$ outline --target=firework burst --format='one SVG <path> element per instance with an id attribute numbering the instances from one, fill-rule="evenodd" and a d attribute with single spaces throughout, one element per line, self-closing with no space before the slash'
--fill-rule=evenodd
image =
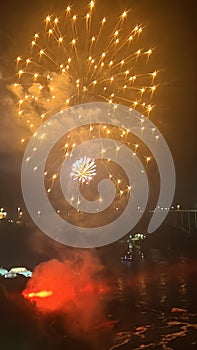
<path id="1" fill-rule="evenodd" d="M 105 206 L 104 195 L 108 188 L 100 194 L 98 185 L 104 177 L 111 181 L 115 185 L 116 191 L 113 204 L 109 208 L 109 214 L 105 218 L 112 221 L 111 212 L 118 218 L 129 200 L 131 192 L 135 186 L 116 162 L 123 152 L 122 143 L 131 150 L 131 158 L 136 159 L 139 155 L 147 170 L 151 170 L 152 156 L 150 149 L 141 143 L 141 135 L 147 134 L 155 142 L 159 142 L 159 136 L 156 128 L 148 126 L 147 120 L 153 108 L 152 99 L 158 85 L 156 81 L 158 72 L 152 65 L 151 58 L 154 49 L 149 47 L 143 48 L 143 24 L 133 23 L 130 11 L 126 9 L 116 17 L 111 15 L 99 17 L 94 0 L 86 6 L 77 11 L 70 5 L 66 7 L 62 15 L 49 14 L 44 20 L 43 26 L 39 33 L 35 33 L 30 43 L 29 55 L 25 57 L 19 55 L 16 60 L 17 74 L 17 81 L 14 85 L 14 91 L 18 98 L 18 115 L 31 131 L 34 145 L 32 152 L 25 158 L 25 165 L 31 165 L 31 161 L 35 159 L 41 148 L 48 140 L 53 129 L 51 118 L 57 115 L 64 117 L 71 107 L 71 115 L 76 106 L 82 105 L 81 111 L 85 103 L 105 102 L 107 109 L 107 123 L 104 116 L 98 122 L 95 110 L 86 113 L 87 120 L 85 124 L 77 124 L 78 120 L 82 120 L 84 112 L 70 119 L 69 130 L 53 147 L 45 164 L 44 175 L 45 188 L 49 199 L 58 214 L 67 220 L 75 210 L 77 224 L 80 217 L 81 226 L 89 224 L 89 216 L 83 213 L 82 204 L 89 201 L 96 205 L 91 216 L 95 222 L 105 220 L 102 210 Z M 113 125 L 111 116 L 116 114 L 120 104 L 126 106 L 132 115 L 133 109 L 137 109 L 136 115 L 136 128 L 139 132 L 136 137 L 131 130 L 120 123 Z M 61 178 L 65 176 L 69 187 L 73 189 L 68 198 L 59 199 L 57 195 Z M 98 152 L 89 153 L 88 141 L 98 139 L 101 145 Z M 86 186 L 80 186 L 81 195 L 72 188 L 73 184 L 89 184 L 88 195 Z M 35 174 L 43 163 L 40 159 L 32 167 Z M 67 161 L 69 165 L 62 174 L 62 164 Z M 112 161 L 108 156 L 109 148 L 115 156 Z M 87 146 L 80 152 L 79 145 L 87 142 Z M 105 139 L 111 139 L 110 149 L 105 143 Z M 42 211 L 38 208 L 38 216 L 42 215 Z M 136 163 L 138 168 L 142 171 L 140 163 Z M 25 137 L 20 142 L 25 143 Z"/>
<path id="2" fill-rule="evenodd" d="M 158 71 L 154 69 L 147 73 L 147 65 L 153 50 L 152 48 L 141 48 L 138 43 L 144 27 L 140 24 L 129 25 L 133 21 L 127 18 L 131 16 L 129 11 L 123 11 L 115 22 L 113 17 L 98 17 L 95 5 L 95 1 L 91 1 L 87 8 L 77 13 L 72 6 L 67 6 L 62 16 L 49 15 L 45 18 L 43 31 L 36 33 L 32 39 L 29 57 L 18 56 L 16 60 L 18 82 L 14 84 L 15 91 L 18 96 L 18 114 L 33 131 L 38 127 L 39 123 L 56 112 L 69 106 L 76 105 L 81 103 L 103 101 L 112 104 L 125 104 L 132 108 L 136 108 L 145 115 L 149 115 L 153 107 L 151 100 L 156 88 L 155 79 Z"/>
<path id="3" fill-rule="evenodd" d="M 77 180 L 81 183 L 89 183 L 96 174 L 96 169 L 95 160 L 85 156 L 86 157 L 81 158 L 74 163 L 72 167 L 71 177 L 75 180 Z"/>

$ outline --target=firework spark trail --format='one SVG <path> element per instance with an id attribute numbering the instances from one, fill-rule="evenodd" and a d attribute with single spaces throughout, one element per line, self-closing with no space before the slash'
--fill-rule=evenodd
<path id="1" fill-rule="evenodd" d="M 135 197 L 139 182 L 130 177 L 120 165 L 119 159 L 126 147 L 131 151 L 127 159 L 132 161 L 134 173 L 144 174 L 152 169 L 156 170 L 157 177 L 161 179 L 160 169 L 154 148 L 158 149 L 162 142 L 162 136 L 148 117 L 153 109 L 152 98 L 158 85 L 156 79 L 159 71 L 147 67 L 152 64 L 150 59 L 154 48 L 143 48 L 141 36 L 144 29 L 142 24 L 131 24 L 131 12 L 126 9 L 117 17 L 111 16 L 100 17 L 95 1 L 91 1 L 88 5 L 75 12 L 74 6 L 68 5 L 61 17 L 51 13 L 45 18 L 43 30 L 33 35 L 29 57 L 18 56 L 16 60 L 18 80 L 13 87 L 18 98 L 18 116 L 29 128 L 33 134 L 26 150 L 23 170 L 33 171 L 32 182 L 41 175 L 44 185 L 43 192 L 47 194 L 46 203 L 50 202 L 61 223 L 61 218 L 70 223 L 80 227 L 95 227 L 95 222 L 101 224 L 101 213 L 106 209 L 105 204 L 109 204 L 109 210 L 104 213 L 109 222 L 104 220 L 103 224 L 111 223 L 120 217 L 130 201 L 131 196 Z M 43 204 L 34 208 L 36 222 L 44 219 Z M 136 215 L 145 210 L 146 204 L 138 199 L 134 208 L 139 208 Z M 79 164 L 86 156 L 96 161 L 96 168 L 90 164 Z M 111 188 L 114 195 L 107 191 L 99 191 L 106 183 L 103 178 L 113 183 L 107 189 Z M 87 143 L 94 140 L 100 142 L 97 155 L 92 148 L 94 143 Z M 125 110 L 120 116 L 121 107 L 127 107 L 128 123 L 124 121 Z M 54 137 L 56 142 L 51 144 L 45 160 L 44 152 Z M 69 187 L 73 189 L 67 198 L 64 189 Z M 168 207 L 169 201 L 158 203 L 160 207 Z M 73 184 L 84 184 L 75 190 Z M 93 211 L 87 210 L 90 203 L 94 207 Z M 103 106 L 103 114 L 98 118 L 101 106 Z M 170 154 L 166 163 L 171 166 Z M 106 199 L 106 193 L 110 194 L 110 201 Z M 88 215 L 90 211 L 92 223 L 90 224 Z M 27 144 L 24 137 L 20 143 Z M 63 124 L 66 132 L 62 135 Z M 81 151 L 85 142 L 87 147 Z M 60 137 L 56 138 L 58 129 Z M 156 188 L 156 196 L 160 191 Z"/>
<path id="2" fill-rule="evenodd" d="M 19 97 L 18 103 L 19 107 L 18 115 L 25 121 L 32 131 L 36 129 L 39 123 L 54 113 L 71 105 L 92 101 L 105 101 L 111 104 L 123 103 L 143 111 L 148 116 L 153 107 L 150 103 L 151 98 L 157 87 L 154 83 L 157 73 L 156 69 L 145 74 L 142 60 L 145 58 L 144 67 L 152 53 L 153 49 L 137 49 L 139 37 L 143 30 L 142 25 L 129 26 L 127 19 L 130 15 L 129 11 L 123 11 L 112 29 L 109 17 L 98 18 L 94 2 L 90 2 L 88 12 L 76 14 L 71 6 L 67 6 L 65 13 L 61 18 L 50 15 L 46 16 L 44 31 L 39 34 L 35 34 L 31 43 L 31 52 L 29 57 L 25 58 L 18 56 L 16 60 L 18 81 L 15 85 L 15 90 Z M 86 40 L 82 40 L 85 34 Z M 34 110 L 33 117 L 30 116 Z"/>
<path id="3" fill-rule="evenodd" d="M 146 73 L 146 67 L 154 49 L 139 49 L 138 42 L 143 31 L 143 26 L 139 24 L 130 25 L 131 21 L 131 15 L 129 10 L 124 10 L 116 20 L 110 16 L 100 17 L 97 13 L 95 0 L 91 2 L 77 14 L 73 6 L 69 5 L 65 8 L 64 14 L 58 17 L 53 14 L 46 17 L 42 31 L 34 35 L 30 44 L 31 47 L 29 57 L 18 56 L 16 60 L 18 82 L 14 84 L 14 90 L 18 98 L 18 115 L 35 135 L 38 126 L 49 117 L 55 113 L 80 103 L 102 101 L 114 106 L 115 111 L 117 104 L 122 103 L 132 108 L 136 108 L 148 117 L 152 109 L 151 100 L 157 87 L 154 81 L 158 72 L 154 69 Z M 77 144 L 78 131 L 69 134 L 61 153 L 66 158 L 70 157 Z M 115 134 L 109 126 L 97 126 L 98 134 L 102 137 L 104 131 L 104 137 L 111 137 L 115 140 Z M 135 155 L 138 149 L 128 141 L 129 132 L 120 130 L 122 141 L 132 148 Z M 60 166 L 49 178 L 48 193 L 50 193 L 58 177 Z M 89 137 L 94 138 L 95 126 L 93 129 L 90 119 Z M 113 170 L 105 163 L 109 176 L 112 176 Z M 142 132 L 144 131 L 143 123 L 146 118 L 142 116 L 140 121 Z M 148 163 L 151 158 L 150 154 L 143 155 Z M 44 142 L 45 137 L 43 133 L 40 142 Z M 25 138 L 21 138 L 21 143 L 26 142 Z M 120 149 L 114 141 L 116 150 Z M 37 152 L 37 146 L 33 151 Z M 88 180 L 84 178 L 84 183 Z"/>

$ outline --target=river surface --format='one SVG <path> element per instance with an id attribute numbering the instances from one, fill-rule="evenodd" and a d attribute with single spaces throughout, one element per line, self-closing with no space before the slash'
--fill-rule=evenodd
<path id="1" fill-rule="evenodd" d="M 30 319 L 35 311 L 30 310 L 20 327 L 18 321 L 24 311 L 24 305 L 20 306 L 19 303 L 24 303 L 23 299 L 17 303 L 21 308 L 17 312 L 10 309 L 9 303 L 1 304 L 0 326 L 1 350 L 12 350 L 18 348 L 25 350 L 39 350 L 43 349 L 58 350 L 62 349 L 71 350 L 118 350 L 163 349 L 167 350 L 174 349 L 197 349 L 197 260 L 180 258 L 174 261 L 161 261 L 156 263 L 140 262 L 129 262 L 119 263 L 116 267 L 116 273 L 109 277 L 112 288 L 109 294 L 102 296 L 106 321 L 82 339 L 75 337 L 69 344 L 69 335 L 63 332 L 56 332 L 52 325 L 50 330 L 46 327 L 44 336 L 39 335 L 35 325 L 39 320 L 27 326 Z M 7 281 L 11 284 L 15 281 Z"/>
<path id="2" fill-rule="evenodd" d="M 141 263 L 136 264 L 124 262 L 121 267 L 121 272 L 117 281 L 117 288 L 114 295 L 114 299 L 109 307 L 110 318 L 118 321 L 113 329 L 113 339 L 105 339 L 106 344 L 99 344 L 98 349 L 123 349 L 131 349 L 135 350 L 142 349 L 197 349 L 197 261 L 182 258 L 177 261 L 164 261 L 154 264 Z"/>

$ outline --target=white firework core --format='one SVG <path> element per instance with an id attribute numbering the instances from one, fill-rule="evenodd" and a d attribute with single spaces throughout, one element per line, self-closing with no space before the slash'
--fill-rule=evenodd
<path id="1" fill-rule="evenodd" d="M 70 174 L 73 179 L 73 180 L 77 180 L 81 183 L 87 183 L 91 181 L 92 179 L 96 174 L 96 167 L 95 160 L 85 156 L 86 157 L 79 158 L 81 159 L 75 161 L 72 166 L 72 170 L 71 174 Z"/>

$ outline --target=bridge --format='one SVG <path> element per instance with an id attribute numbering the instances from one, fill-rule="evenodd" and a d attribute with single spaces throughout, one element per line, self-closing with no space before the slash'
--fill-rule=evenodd
<path id="1" fill-rule="evenodd" d="M 170 210 L 167 216 L 166 221 L 168 223 L 172 226 L 180 229 L 185 231 L 189 233 L 192 232 L 197 229 L 197 209 L 174 209 Z"/>
<path id="2" fill-rule="evenodd" d="M 177 205 L 177 207 L 168 208 L 160 207 L 153 210 L 149 210 L 150 213 L 167 211 L 168 209 L 168 213 L 165 220 L 165 223 L 171 226 L 182 230 L 183 231 L 190 233 L 196 230 L 197 230 L 197 209 L 182 209 L 178 207 L 181 205 Z M 138 209 L 141 212 L 145 212 L 139 206 Z"/>

